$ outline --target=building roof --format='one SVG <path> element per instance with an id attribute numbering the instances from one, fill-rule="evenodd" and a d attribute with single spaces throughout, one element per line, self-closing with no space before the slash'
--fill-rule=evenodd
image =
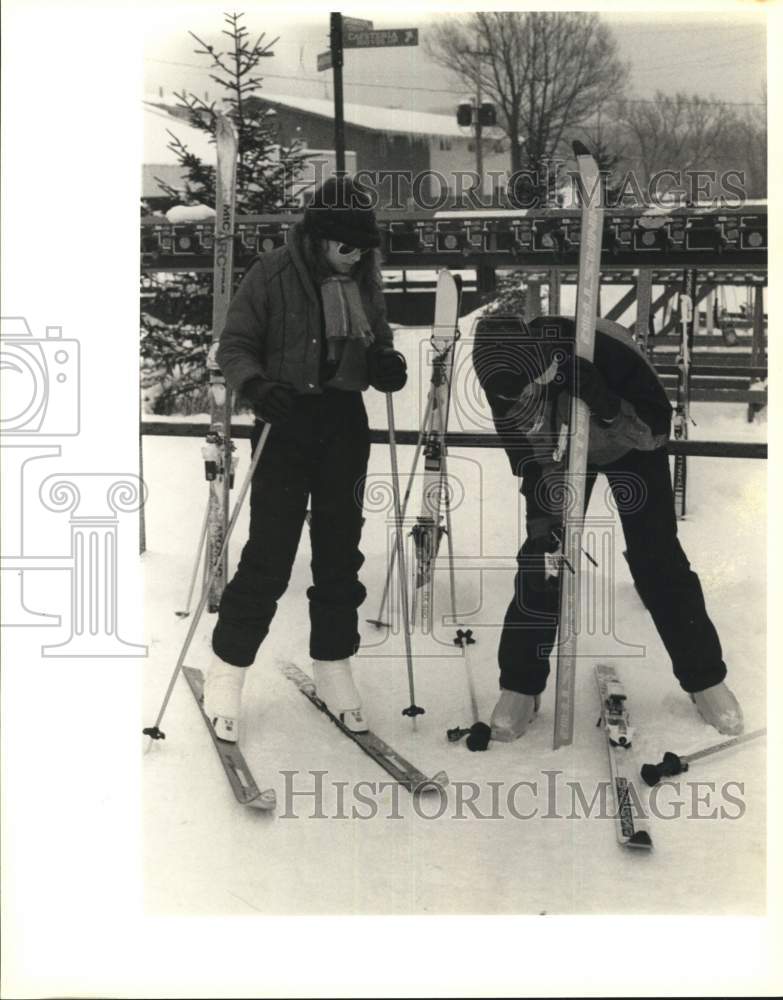
<path id="1" fill-rule="evenodd" d="M 163 107 L 153 106 L 145 98 L 144 107 L 144 163 L 151 165 L 179 165 L 179 161 L 175 153 L 168 147 L 172 140 L 172 132 L 195 155 L 208 164 L 215 164 L 215 147 L 208 134 L 193 127 L 188 122 L 169 113 Z"/>
<path id="2" fill-rule="evenodd" d="M 347 124 L 376 131 L 404 134 L 439 136 L 468 139 L 467 133 L 457 125 L 455 116 L 350 103 L 344 103 L 344 119 Z M 330 99 L 279 94 L 263 90 L 257 95 L 259 99 L 272 104 L 333 120 L 334 116 L 334 102 Z M 157 112 L 163 117 L 176 122 L 177 128 L 191 129 L 186 123 L 167 114 L 162 106 L 169 103 L 166 99 L 149 96 L 145 98 L 145 106 Z M 214 153 L 210 152 L 210 159 L 214 159 Z"/>
<path id="3" fill-rule="evenodd" d="M 466 134 L 457 125 L 455 116 L 349 103 L 344 103 L 344 121 L 348 124 L 377 131 L 467 138 Z M 330 119 L 334 118 L 334 105 L 331 99 L 274 94 L 264 90 L 259 96 L 262 100 Z"/>

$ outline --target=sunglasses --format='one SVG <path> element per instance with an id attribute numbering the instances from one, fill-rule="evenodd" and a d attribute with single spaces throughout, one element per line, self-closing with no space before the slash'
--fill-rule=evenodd
<path id="1" fill-rule="evenodd" d="M 337 246 L 337 253 L 342 256 L 350 256 L 358 251 L 362 257 L 369 252 L 369 248 L 357 248 L 345 243 L 342 243 Z"/>

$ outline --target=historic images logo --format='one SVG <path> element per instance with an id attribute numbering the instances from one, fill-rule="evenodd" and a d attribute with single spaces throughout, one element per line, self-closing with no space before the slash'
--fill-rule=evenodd
<path id="1" fill-rule="evenodd" d="M 0 449 L 3 465 L 3 553 L 0 561 L 3 595 L 2 627 L 59 627 L 61 615 L 29 609 L 25 601 L 25 582 L 31 573 L 46 574 L 65 570 L 70 575 L 69 635 L 63 642 L 42 646 L 42 656 L 91 657 L 146 656 L 146 646 L 126 642 L 118 636 L 118 514 L 138 510 L 144 499 L 143 485 L 136 475 L 75 472 L 51 474 L 38 484 L 38 504 L 33 502 L 29 463 L 61 456 L 61 446 L 50 440 L 80 434 L 80 353 L 78 340 L 62 338 L 62 327 L 47 326 L 45 338 L 35 338 L 23 316 L 0 319 L 0 377 L 2 381 L 0 428 Z M 43 509 L 53 513 L 70 512 L 70 549 L 66 554 L 31 551 L 31 544 L 39 534 L 47 535 L 39 519 Z"/>

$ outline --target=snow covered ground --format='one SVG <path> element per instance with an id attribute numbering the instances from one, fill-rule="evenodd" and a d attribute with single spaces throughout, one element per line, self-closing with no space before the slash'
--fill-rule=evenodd
<path id="1" fill-rule="evenodd" d="M 619 524 L 603 506 L 599 487 L 589 508 L 601 533 L 617 543 L 596 574 L 596 586 L 615 597 L 614 629 L 596 623 L 584 641 L 585 659 L 578 665 L 576 730 L 573 747 L 552 751 L 553 677 L 534 725 L 522 741 L 477 754 L 445 740 L 448 727 L 470 724 L 463 662 L 451 643 L 453 625 L 439 621 L 431 638 L 414 633 L 416 701 L 427 710 L 414 724 L 399 712 L 410 702 L 401 634 L 387 636 L 366 625 L 355 671 L 372 728 L 428 774 L 444 768 L 453 783 L 443 799 L 432 795 L 415 802 L 309 704 L 278 671 L 279 662 L 292 659 L 308 670 L 306 589 L 309 584 L 309 545 L 304 535 L 291 584 L 245 686 L 243 751 L 260 785 L 278 790 L 278 812 L 262 815 L 236 805 L 185 681 L 178 682 L 163 725 L 168 738 L 151 746 L 144 760 L 145 905 L 148 913 L 180 915 L 305 914 L 762 914 L 765 910 L 765 747 L 762 741 L 704 760 L 652 798 L 642 790 L 655 847 L 648 856 L 619 848 L 612 819 L 599 813 L 608 763 L 592 666 L 611 655 L 628 693 L 638 762 L 657 762 L 666 750 L 686 753 L 721 739 L 699 717 L 671 674 L 669 662 L 625 569 Z M 687 519 L 679 526 L 683 545 L 701 578 L 709 610 L 720 633 L 731 684 L 744 707 L 747 730 L 765 725 L 766 462 L 752 460 L 689 458 Z M 510 595 L 523 510 L 502 450 L 474 450 L 450 454 L 450 472 L 459 485 L 453 516 L 458 615 L 478 636 L 470 654 L 482 717 L 488 720 L 497 692 L 496 650 L 501 619 Z M 173 613 L 183 606 L 205 500 L 199 438 L 144 437 L 144 473 L 147 484 L 146 627 L 150 652 L 146 668 L 144 725 L 154 719 L 188 625 Z M 695 404 L 692 437 L 713 440 L 765 440 L 765 416 L 748 425 L 744 405 Z M 367 504 L 362 578 L 370 592 L 361 618 L 377 613 L 388 559 L 389 511 Z M 400 329 L 396 335 L 411 369 L 409 384 L 395 399 L 398 427 L 414 428 L 427 385 L 425 330 Z M 451 429 L 489 429 L 488 412 L 469 380 L 469 317 L 457 361 Z M 204 617 L 187 662 L 202 669 L 208 662 L 212 616 Z M 389 449 L 374 445 L 368 485 L 389 481 Z M 448 614 L 448 578 L 442 554 L 436 580 L 436 611 Z M 386 426 L 383 396 L 366 393 L 371 426 Z M 232 563 L 247 534 L 246 510 L 235 533 Z M 249 443 L 239 442 L 240 474 L 248 467 Z M 413 448 L 400 448 L 401 471 L 410 467 Z"/>

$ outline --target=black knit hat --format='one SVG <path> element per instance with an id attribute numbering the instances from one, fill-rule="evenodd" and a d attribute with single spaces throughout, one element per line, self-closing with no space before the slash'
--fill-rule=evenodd
<path id="1" fill-rule="evenodd" d="M 539 316 L 527 325 L 520 314 L 490 314 L 479 318 L 475 328 L 473 352 L 473 364 L 481 386 L 489 396 L 517 397 L 524 388 L 545 371 L 555 358 L 561 363 L 572 353 L 575 336 L 574 319 L 557 316 Z"/>
<path id="2" fill-rule="evenodd" d="M 330 177 L 315 192 L 304 214 L 304 226 L 306 230 L 325 239 L 338 241 L 361 249 L 374 248 L 380 246 L 380 237 L 370 197 L 356 186 L 352 178 L 346 175 L 339 177 Z"/>

